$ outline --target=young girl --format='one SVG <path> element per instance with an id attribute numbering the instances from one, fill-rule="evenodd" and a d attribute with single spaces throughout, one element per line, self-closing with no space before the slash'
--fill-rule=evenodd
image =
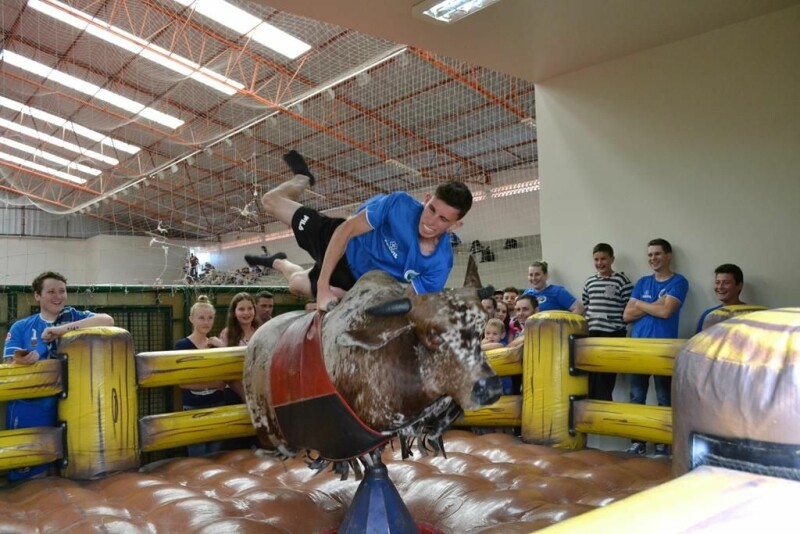
<path id="1" fill-rule="evenodd" d="M 178 340 L 175 345 L 175 350 L 196 350 L 223 346 L 222 341 L 216 337 L 207 337 L 214 324 L 215 310 L 207 296 L 199 296 L 196 303 L 190 309 L 189 320 L 193 328 L 192 332 L 188 337 Z M 225 394 L 226 384 L 222 381 L 206 382 L 179 385 L 182 391 L 182 405 L 184 411 L 221 406 L 225 405 Z M 201 456 L 222 450 L 222 441 L 214 441 L 187 446 L 189 456 Z"/>
<path id="2" fill-rule="evenodd" d="M 496 317 L 503 323 L 506 334 L 504 340 L 506 343 L 511 340 L 510 335 L 510 330 L 509 325 L 511 318 L 512 313 L 509 312 L 514 310 L 510 309 L 508 304 L 502 300 L 497 302 L 497 308 Z"/>
<path id="3" fill-rule="evenodd" d="M 227 318 L 227 325 L 220 334 L 223 346 L 232 347 L 247 345 L 260 324 L 256 312 L 256 305 L 254 297 L 243 291 L 234 296 L 229 306 Z M 238 404 L 244 402 L 245 396 L 241 380 L 229 382 L 227 404 Z"/>
<path id="4" fill-rule="evenodd" d="M 251 338 L 255 331 L 260 325 L 257 318 L 255 300 L 249 293 L 243 292 L 235 295 L 231 301 L 228 312 L 227 321 L 227 325 L 220 334 L 224 346 L 232 347 L 239 346 L 246 346 Z"/>

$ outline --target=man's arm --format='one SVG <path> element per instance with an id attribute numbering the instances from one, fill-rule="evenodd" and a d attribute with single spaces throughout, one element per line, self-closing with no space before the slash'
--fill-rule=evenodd
<path id="1" fill-rule="evenodd" d="M 647 303 L 640 301 L 635 301 L 636 308 L 645 314 L 664 319 L 671 317 L 680 307 L 681 301 L 670 295 L 666 295 L 659 298 L 655 303 Z"/>
<path id="2" fill-rule="evenodd" d="M 336 229 L 332 235 L 324 257 L 317 283 L 317 301 L 318 309 L 327 310 L 330 302 L 336 299 L 336 296 L 331 292 L 330 279 L 337 263 L 344 255 L 349 242 L 352 238 L 366 233 L 373 230 L 367 219 L 366 211 L 362 211 L 349 218 Z"/>
<path id="3" fill-rule="evenodd" d="M 644 316 L 645 312 L 638 308 L 637 305 L 640 301 L 632 297 L 628 301 L 625 308 L 623 312 L 623 322 L 628 323 L 634 322 Z"/>
<path id="4" fill-rule="evenodd" d="M 55 338 L 63 335 L 67 332 L 84 328 L 100 326 L 114 326 L 114 319 L 109 315 L 100 313 L 80 320 L 57 326 L 46 328 L 41 335 L 42 341 L 49 342 Z"/>

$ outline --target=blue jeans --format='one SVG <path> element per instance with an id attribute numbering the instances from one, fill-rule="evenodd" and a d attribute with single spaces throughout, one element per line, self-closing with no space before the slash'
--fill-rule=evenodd
<path id="1" fill-rule="evenodd" d="M 649 387 L 649 383 L 650 375 L 644 375 L 630 374 L 630 399 L 631 403 L 646 405 L 646 400 Z M 671 381 L 672 377 L 668 376 L 655 375 L 654 380 L 656 391 L 657 401 L 659 406 L 671 406 Z"/>

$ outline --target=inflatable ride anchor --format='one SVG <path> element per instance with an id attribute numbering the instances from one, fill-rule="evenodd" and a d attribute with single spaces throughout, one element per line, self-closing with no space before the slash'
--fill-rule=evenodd
<path id="1" fill-rule="evenodd" d="M 338 534 L 372 533 L 395 534 L 438 532 L 425 526 L 416 524 L 398 491 L 389 477 L 387 468 L 381 459 L 382 447 L 363 457 L 366 464 L 365 475 L 358 487 L 350 506 L 339 529 Z"/>

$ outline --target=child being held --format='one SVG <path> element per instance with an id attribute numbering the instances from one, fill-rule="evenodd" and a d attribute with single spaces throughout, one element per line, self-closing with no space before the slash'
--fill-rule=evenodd
<path id="1" fill-rule="evenodd" d="M 483 337 L 481 344 L 481 349 L 485 351 L 493 349 L 502 348 L 506 346 L 505 337 L 505 324 L 499 319 L 493 318 L 488 320 L 484 328 Z M 503 394 L 508 395 L 513 393 L 513 382 L 511 377 L 503 376 L 501 380 L 503 384 Z"/>
<path id="2" fill-rule="evenodd" d="M 483 332 L 483 336 L 481 344 L 481 349 L 485 351 L 505 347 L 505 326 L 501 320 L 496 318 L 492 318 L 487 321 Z"/>

